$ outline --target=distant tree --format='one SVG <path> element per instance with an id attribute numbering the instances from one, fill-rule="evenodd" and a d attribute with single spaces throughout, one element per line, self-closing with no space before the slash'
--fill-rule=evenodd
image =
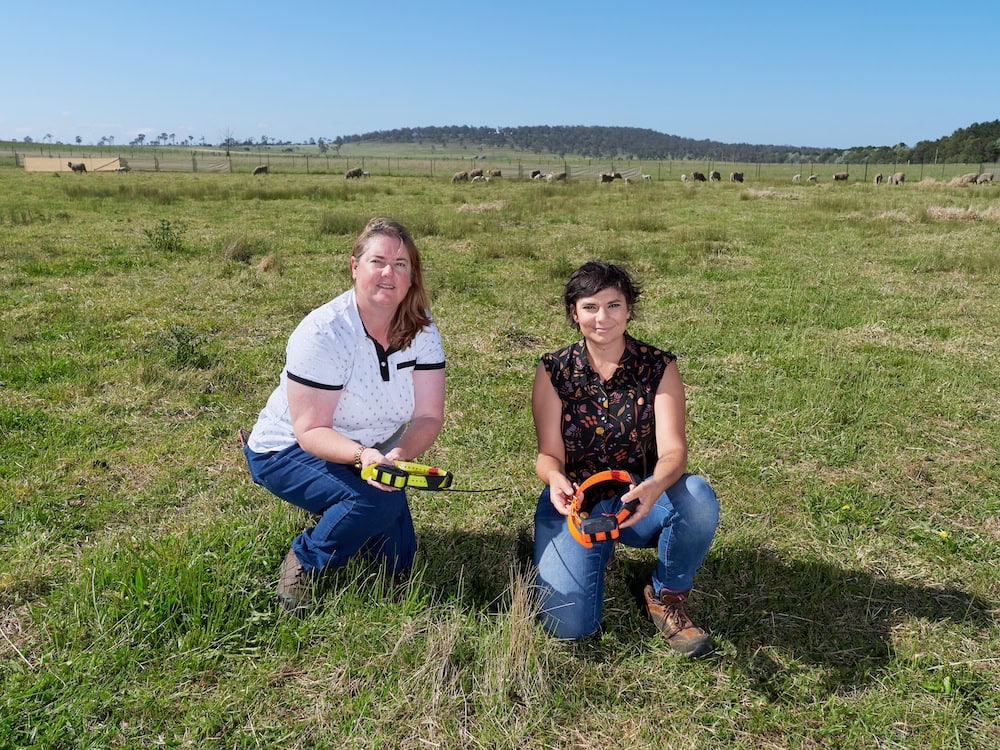
<path id="1" fill-rule="evenodd" d="M 321 154 L 327 154 L 329 147 L 327 141 L 321 137 L 317 139 L 317 145 L 319 150 Z"/>
<path id="2" fill-rule="evenodd" d="M 43 140 L 49 143 L 51 143 L 53 136 L 51 133 L 47 133 L 44 137 Z"/>
<path id="3" fill-rule="evenodd" d="M 31 136 L 24 136 L 23 141 L 25 143 L 33 143 L 33 140 Z"/>
<path id="4" fill-rule="evenodd" d="M 82 143 L 82 137 L 78 135 L 75 137 L 75 141 L 78 145 Z"/>

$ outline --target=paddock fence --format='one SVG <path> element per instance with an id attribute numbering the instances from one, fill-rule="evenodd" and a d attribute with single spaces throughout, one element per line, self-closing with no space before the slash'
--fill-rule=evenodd
<path id="1" fill-rule="evenodd" d="M 252 174 L 256 167 L 267 166 L 270 174 L 346 175 L 349 170 L 359 168 L 370 176 L 422 176 L 447 179 L 460 172 L 500 170 L 504 178 L 529 179 L 534 171 L 553 175 L 565 171 L 569 180 L 598 181 L 602 172 L 616 172 L 635 181 L 647 174 L 651 180 L 677 180 L 696 171 L 707 175 L 718 170 L 723 181 L 728 181 L 731 172 L 743 172 L 745 180 L 775 181 L 790 180 L 798 173 L 805 182 L 811 174 L 821 181 L 830 181 L 835 172 L 848 172 L 851 182 L 870 181 L 880 172 L 886 180 L 894 172 L 905 171 L 907 183 L 930 179 L 946 181 L 972 173 L 989 173 L 1000 183 L 1000 164 L 994 163 L 847 163 L 751 163 L 707 160 L 563 159 L 553 155 L 496 155 L 488 157 L 418 157 L 341 155 L 334 152 L 312 154 L 288 153 L 270 150 L 232 151 L 227 155 L 223 149 L 123 148 L 75 148 L 59 144 L 21 148 L 16 145 L 0 157 L 0 166 L 12 163 L 29 171 L 69 171 L 68 162 L 85 163 L 89 172 L 116 171 Z"/>

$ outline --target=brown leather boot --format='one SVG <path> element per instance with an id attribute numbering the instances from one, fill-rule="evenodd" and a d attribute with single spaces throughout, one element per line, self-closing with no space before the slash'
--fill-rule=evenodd
<path id="1" fill-rule="evenodd" d="M 651 584 L 643 588 L 647 612 L 650 618 L 667 640 L 673 650 L 687 658 L 698 658 L 706 655 L 712 651 L 714 646 L 710 638 L 705 631 L 695 625 L 687 614 L 684 603 L 689 592 L 671 592 L 664 590 L 659 597 L 655 596 Z"/>
<path id="2" fill-rule="evenodd" d="M 294 611 L 309 604 L 311 597 L 311 575 L 305 570 L 292 549 L 289 549 L 281 565 L 276 593 L 279 602 L 286 610 Z"/>

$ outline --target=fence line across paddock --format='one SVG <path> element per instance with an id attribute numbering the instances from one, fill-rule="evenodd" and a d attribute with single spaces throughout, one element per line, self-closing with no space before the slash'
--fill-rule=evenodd
<path id="1" fill-rule="evenodd" d="M 851 182 L 870 181 L 881 171 L 886 181 L 894 172 L 905 171 L 907 183 L 928 178 L 943 181 L 971 173 L 989 173 L 1000 180 L 1000 166 L 996 163 L 879 164 L 783 163 L 754 163 L 705 160 L 563 159 L 553 155 L 533 156 L 522 154 L 507 156 L 458 158 L 452 157 L 350 156 L 334 154 L 288 154 L 268 150 L 253 152 L 235 151 L 227 155 L 221 150 L 123 149 L 74 149 L 61 146 L 39 146 L 37 152 L 12 148 L 13 162 L 29 171 L 69 171 L 68 162 L 85 163 L 90 171 L 123 171 L 251 174 L 257 166 L 267 166 L 270 174 L 305 174 L 345 176 L 349 170 L 358 168 L 372 176 L 425 176 L 447 180 L 457 173 L 483 169 L 486 174 L 499 168 L 504 178 L 529 179 L 534 170 L 554 175 L 565 171 L 569 180 L 598 180 L 602 172 L 616 172 L 635 181 L 647 175 L 653 180 L 677 180 L 696 171 L 707 175 L 718 170 L 722 181 L 729 181 L 731 172 L 743 172 L 745 180 L 789 181 L 798 173 L 805 182 L 813 173 L 822 181 L 830 181 L 835 172 L 849 172 Z M 42 159 L 49 167 L 41 168 Z"/>

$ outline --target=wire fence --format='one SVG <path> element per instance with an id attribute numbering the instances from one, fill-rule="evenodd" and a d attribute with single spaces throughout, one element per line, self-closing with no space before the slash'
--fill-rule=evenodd
<path id="1" fill-rule="evenodd" d="M 49 157 L 56 163 L 87 159 L 117 159 L 125 171 L 251 174 L 263 166 L 269 174 L 306 174 L 347 176 L 353 170 L 364 176 L 422 176 L 451 179 L 455 174 L 482 169 L 485 174 L 497 171 L 505 178 L 531 179 L 537 172 L 543 176 L 565 173 L 568 180 L 599 180 L 602 173 L 617 173 L 628 179 L 670 180 L 700 172 L 707 175 L 717 171 L 722 181 L 728 181 L 732 172 L 742 173 L 744 180 L 791 180 L 796 173 L 806 182 L 811 174 L 824 181 L 831 180 L 835 173 L 847 172 L 851 180 L 870 181 L 881 172 L 885 180 L 898 171 L 906 172 L 906 181 L 918 181 L 928 178 L 945 181 L 965 175 L 986 173 L 1000 179 L 1000 166 L 996 163 L 963 164 L 959 163 L 838 163 L 795 162 L 776 164 L 733 162 L 706 160 L 564 159 L 554 155 L 511 155 L 483 157 L 422 157 L 341 155 L 335 152 L 320 154 L 284 153 L 270 150 L 225 152 L 211 149 L 132 148 L 76 149 L 60 144 L 23 148 L 15 145 L 6 153 L 0 153 L 0 165 L 24 166 L 26 157 Z"/>

